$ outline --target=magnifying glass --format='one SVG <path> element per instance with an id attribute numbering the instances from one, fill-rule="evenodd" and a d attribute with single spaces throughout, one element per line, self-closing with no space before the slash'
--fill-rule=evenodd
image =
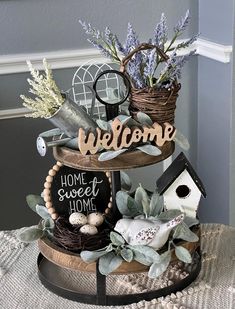
<path id="1" fill-rule="evenodd" d="M 106 114 L 108 121 L 118 116 L 118 110 L 119 106 L 126 101 L 130 93 L 131 86 L 129 80 L 126 75 L 119 71 L 115 70 L 105 70 L 98 75 L 93 85 L 93 89 L 97 100 L 105 106 Z"/>

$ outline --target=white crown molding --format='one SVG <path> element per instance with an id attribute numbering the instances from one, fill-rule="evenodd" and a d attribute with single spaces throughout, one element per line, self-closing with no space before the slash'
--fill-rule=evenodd
<path id="1" fill-rule="evenodd" d="M 4 55 L 0 56 L 0 74 L 12 74 L 17 73 L 28 72 L 28 68 L 26 64 L 26 60 L 30 60 L 37 69 L 42 69 L 42 59 L 46 57 L 48 61 L 53 69 L 68 68 L 76 67 L 87 62 L 91 60 L 100 63 L 107 62 L 107 58 L 101 55 L 97 49 L 90 49 L 67 50 L 38 53 L 9 55 L 5 56 Z M 202 39 L 198 39 L 191 47 L 185 49 L 180 52 L 180 55 L 185 54 L 194 49 L 196 49 L 197 54 L 215 60 L 225 63 L 227 63 L 231 61 L 232 46 L 223 45 L 219 44 L 206 40 Z M 176 42 L 179 43 L 180 41 Z"/>
<path id="2" fill-rule="evenodd" d="M 198 55 L 206 57 L 223 63 L 228 63 L 231 61 L 231 57 L 233 49 L 231 45 L 224 45 L 220 44 L 210 41 L 203 39 L 198 39 L 196 43 L 197 53 Z"/>
<path id="3" fill-rule="evenodd" d="M 42 59 L 46 57 L 48 61 L 53 69 L 68 68 L 78 67 L 79 66 L 90 61 L 98 63 L 110 62 L 95 49 L 81 49 L 77 50 L 68 50 L 51 52 L 41 53 L 24 54 L 18 55 L 0 56 L 0 75 L 28 72 L 28 68 L 26 64 L 26 60 L 30 60 L 37 69 L 42 69 Z M 184 49 L 178 54 L 181 55 L 187 54 L 189 51 L 196 50 L 196 54 L 202 56 L 224 63 L 229 63 L 231 60 L 232 50 L 232 46 L 218 44 L 204 39 L 199 39 L 189 48 Z M 25 108 L 13 108 L 15 109 L 0 110 L 0 120 L 24 117 L 25 114 L 30 112 Z M 179 40 L 176 44 L 180 43 Z"/>

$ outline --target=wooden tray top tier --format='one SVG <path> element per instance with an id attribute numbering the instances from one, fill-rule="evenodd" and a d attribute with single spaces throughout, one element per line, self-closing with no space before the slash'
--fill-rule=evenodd
<path id="1" fill-rule="evenodd" d="M 148 155 L 138 150 L 131 151 L 124 153 L 113 159 L 108 161 L 98 161 L 99 154 L 91 155 L 82 155 L 79 151 L 75 150 L 65 147 L 54 147 L 53 152 L 54 158 L 67 166 L 74 168 L 92 171 L 117 171 L 125 169 L 137 168 L 154 164 L 164 160 L 171 155 L 174 151 L 175 147 L 174 142 L 166 142 L 163 146 L 158 148 L 163 152 L 158 156 L 154 156 Z"/>
<path id="2" fill-rule="evenodd" d="M 88 272 L 96 272 L 96 262 L 89 263 L 85 263 L 81 258 L 79 254 L 68 251 L 56 245 L 46 238 L 38 239 L 38 244 L 40 252 L 50 261 L 59 266 L 65 268 L 73 270 Z M 119 268 L 111 274 L 123 274 L 144 272 L 148 271 L 148 266 L 143 265 L 136 261 L 128 262 L 123 261 Z M 199 237 L 199 242 L 191 242 L 181 241 L 176 245 L 180 245 L 186 248 L 192 253 L 196 251 L 200 246 L 200 227 L 194 227 L 193 230 Z M 173 252 L 171 262 L 174 263 L 177 259 Z"/>

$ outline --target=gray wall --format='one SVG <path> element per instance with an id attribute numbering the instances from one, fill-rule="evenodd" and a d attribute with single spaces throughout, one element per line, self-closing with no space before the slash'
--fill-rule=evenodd
<path id="1" fill-rule="evenodd" d="M 78 23 L 79 18 L 86 20 L 101 28 L 108 25 L 124 39 L 128 21 L 132 22 L 141 39 L 151 36 L 152 31 L 162 12 L 166 12 L 169 22 L 169 28 L 172 28 L 180 16 L 184 15 L 185 11 L 190 7 L 192 14 L 191 26 L 186 34 L 186 38 L 198 31 L 198 1 L 192 0 L 164 1 L 148 0 L 147 5 L 145 0 L 114 1 L 110 0 L 65 1 L 59 0 L 22 0 L 20 1 L 0 1 L 0 54 L 5 55 L 85 48 L 90 47 Z M 26 208 L 25 197 L 28 193 L 41 193 L 45 176 L 53 161 L 52 155 L 42 159 L 35 151 L 35 139 L 39 133 L 49 128 L 50 124 L 43 120 L 22 119 L 0 120 L 1 131 L 0 137 L 4 142 L 1 149 L 1 173 L 0 180 L 1 206 L 0 229 L 9 229 L 36 223 L 38 219 Z M 195 165 L 196 161 L 197 125 L 197 56 L 190 63 L 186 65 L 182 81 L 182 88 L 178 102 L 176 121 L 177 126 L 189 139 L 191 143 L 191 149 L 189 155 Z M 0 75 L 0 102 L 1 109 L 20 107 L 19 95 L 27 92 L 28 87 L 26 81 L 27 74 Z M 136 170 L 131 172 L 135 177 L 135 184 L 146 180 L 146 187 L 153 188 L 157 177 L 160 172 L 160 167 L 155 166 L 145 169 Z M 63 89 L 69 89 L 74 69 L 65 69 L 63 70 L 55 70 L 55 78 L 59 86 Z"/>
<path id="2" fill-rule="evenodd" d="M 234 164 L 235 153 L 231 154 L 232 140 L 233 142 L 231 128 L 234 114 L 232 119 L 232 109 L 234 104 L 232 98 L 232 81 L 233 63 L 223 64 L 203 57 L 199 57 L 198 70 L 198 168 L 200 175 L 204 181 L 208 196 L 206 200 L 202 202 L 200 213 L 202 222 L 212 221 L 213 222 L 234 223 L 235 217 L 232 218 L 231 207 L 235 205 L 235 199 L 231 195 L 234 190 L 235 181 L 231 179 L 230 169 Z M 221 1 L 216 0 L 201 0 L 199 3 L 199 18 L 200 22 L 199 29 L 201 37 L 222 44 L 232 45 L 234 33 L 234 0 Z"/>

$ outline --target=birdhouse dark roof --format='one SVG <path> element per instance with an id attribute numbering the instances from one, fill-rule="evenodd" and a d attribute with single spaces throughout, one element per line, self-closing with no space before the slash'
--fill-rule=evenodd
<path id="1" fill-rule="evenodd" d="M 166 170 L 157 181 L 157 187 L 159 194 L 163 194 L 179 176 L 182 172 L 186 169 L 201 192 L 204 197 L 206 197 L 206 192 L 202 182 L 198 176 L 190 163 L 187 159 L 183 152 L 182 151 L 179 155 Z"/>

